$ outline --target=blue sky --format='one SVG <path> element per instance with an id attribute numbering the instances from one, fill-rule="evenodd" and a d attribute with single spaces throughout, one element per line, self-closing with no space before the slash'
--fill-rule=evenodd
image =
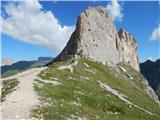
<path id="1" fill-rule="evenodd" d="M 158 17 L 160 13 L 159 5 L 157 0 L 157 2 L 119 2 L 122 11 L 123 17 L 121 21 L 114 21 L 118 31 L 121 27 L 126 29 L 127 31 L 131 32 L 137 41 L 138 45 L 138 56 L 140 61 L 144 61 L 149 58 L 156 59 L 160 58 L 160 52 L 159 54 L 160 44 L 160 40 L 150 40 L 153 31 L 159 24 L 160 19 Z M 40 56 L 56 56 L 60 51 L 56 49 L 56 48 L 56 44 L 57 46 L 62 43 L 56 41 L 49 41 L 50 35 L 46 40 L 45 42 L 41 41 L 36 41 L 39 43 L 34 42 L 29 38 L 25 38 L 22 41 L 23 37 L 24 36 L 17 36 L 13 31 L 5 30 L 4 31 L 6 32 L 1 33 L 2 54 L 2 58 L 10 58 L 14 60 L 14 61 L 35 59 Z M 65 39 L 63 38 L 59 38 L 66 44 L 67 41 L 76 24 L 77 17 L 80 13 L 81 12 L 89 6 L 96 6 L 101 5 L 105 7 L 110 3 L 108 2 L 52 2 L 54 1 L 48 2 L 44 2 L 40 1 L 40 7 L 38 4 L 34 7 L 38 9 L 41 7 L 41 11 L 46 15 L 42 15 L 42 17 L 48 16 L 45 12 L 49 11 L 54 15 L 54 19 L 58 20 L 58 23 L 54 22 L 57 24 L 63 29 L 58 31 L 62 32 L 60 31 L 70 34 L 64 37 L 68 39 L 66 41 L 62 39 Z M 8 17 L 4 8 L 5 5 L 10 3 L 2 2 L 2 16 L 4 17 Z M 54 25 L 52 29 L 48 28 L 47 29 L 48 23 L 45 24 L 47 25 L 41 28 L 40 29 L 49 31 L 53 29 L 54 32 Z M 16 27 L 18 32 L 18 30 L 23 32 L 23 28 L 19 29 L 21 27 Z M 50 46 L 49 47 L 47 42 L 51 42 L 51 44 L 55 49 L 52 49 L 52 46 Z M 41 19 L 40 19 L 34 23 L 38 25 Z M 21 25 L 28 23 L 26 22 L 21 21 L 18 23 L 24 23 Z M 44 46 L 39 42 L 41 42 L 46 44 L 46 46 Z M 26 12 L 30 17 L 30 13 Z M 32 27 L 33 26 L 27 25 L 26 24 L 27 28 L 28 26 Z M 63 26 L 67 26 L 67 28 L 63 28 Z M 38 31 L 39 34 L 43 31 Z M 43 36 L 38 37 L 43 39 Z M 6 26 L 3 28 L 8 29 Z M 56 31 L 52 34 L 55 35 Z M 13 15 L 16 13 L 10 13 Z M 53 23 L 52 19 L 50 23 Z M 30 28 L 29 28 L 29 30 L 34 30 Z M 55 30 L 57 28 L 56 24 Z M 47 33 L 43 35 L 46 36 Z M 12 22 L 11 20 L 8 22 Z M 58 37 L 54 37 L 55 39 Z M 26 9 L 29 10 L 31 9 Z M 38 27 L 33 27 L 36 28 Z M 35 28 L 34 31 L 35 33 Z M 30 32 L 29 35 L 31 34 Z M 37 39 L 32 39 L 35 40 Z"/>

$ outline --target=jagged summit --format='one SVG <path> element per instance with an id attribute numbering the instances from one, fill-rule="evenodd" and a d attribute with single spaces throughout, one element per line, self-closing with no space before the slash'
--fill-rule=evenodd
<path id="1" fill-rule="evenodd" d="M 134 37 L 133 37 L 131 33 L 127 32 L 124 28 L 120 28 L 120 31 L 119 29 L 118 34 L 119 38 L 122 38 L 129 37 L 125 39 L 127 40 L 131 40 L 128 42 L 132 42 L 132 44 L 136 43 L 136 41 Z"/>
<path id="2" fill-rule="evenodd" d="M 117 40 L 119 49 L 120 57 L 121 60 L 126 62 L 130 64 L 133 68 L 139 71 L 139 63 L 137 55 L 137 46 L 136 41 L 132 34 L 126 31 L 125 29 L 121 28 L 118 32 L 118 39 L 120 40 Z"/>
<path id="3" fill-rule="evenodd" d="M 126 62 L 130 64 L 133 68 L 139 71 L 139 63 L 137 57 L 137 46 L 135 40 L 131 34 L 122 29 L 117 33 L 114 25 L 111 16 L 104 7 L 90 7 L 87 9 L 78 16 L 77 25 L 75 31 L 72 33 L 71 37 L 66 46 L 62 51 L 55 59 L 55 60 L 48 64 L 49 65 L 56 61 L 62 60 L 70 58 L 74 58 L 77 56 L 82 56 L 88 58 L 90 58 L 96 61 L 102 62 L 106 64 L 113 65 L 113 66 L 120 62 Z"/>

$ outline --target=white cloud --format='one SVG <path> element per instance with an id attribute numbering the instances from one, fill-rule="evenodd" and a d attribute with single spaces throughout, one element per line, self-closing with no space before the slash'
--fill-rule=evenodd
<path id="1" fill-rule="evenodd" d="M 154 29 L 150 38 L 151 42 L 152 41 L 160 40 L 160 23 L 157 28 Z"/>
<path id="2" fill-rule="evenodd" d="M 11 36 L 19 40 L 32 44 L 41 46 L 49 49 L 53 51 L 58 51 L 62 50 L 65 45 L 69 39 L 69 38 L 75 27 L 73 26 L 64 26 L 60 25 L 58 20 L 51 11 L 42 11 L 42 5 L 37 1 L 39 0 L 26 0 L 22 2 L 10 3 L 5 6 L 5 13 L 10 17 L 4 18 L 4 17 L 0 19 L 1 22 L 2 20 L 2 31 L 3 33 Z"/>
<path id="3" fill-rule="evenodd" d="M 112 17 L 113 20 L 116 21 L 122 21 L 123 16 L 122 9 L 120 5 L 117 0 L 111 0 L 111 4 L 110 2 L 106 7 L 106 8 L 110 13 Z"/>

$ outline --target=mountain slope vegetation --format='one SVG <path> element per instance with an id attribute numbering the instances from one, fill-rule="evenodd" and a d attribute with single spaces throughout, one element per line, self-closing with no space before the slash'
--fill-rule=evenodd
<path id="1" fill-rule="evenodd" d="M 10 93 L 15 90 L 19 83 L 20 82 L 16 79 L 8 79 L 10 80 L 6 80 L 2 81 L 2 89 L 1 98 L 1 102 L 5 100 L 6 95 Z"/>
<path id="2" fill-rule="evenodd" d="M 160 119 L 160 108 L 159 104 L 149 97 L 144 88 L 143 82 L 144 78 L 141 74 L 130 67 L 130 66 L 123 63 L 118 64 L 117 67 L 111 67 L 98 62 L 83 58 L 81 58 L 78 60 L 73 62 L 69 61 L 65 61 L 57 62 L 53 64 L 47 69 L 43 71 L 39 74 L 39 78 L 35 80 L 35 89 L 40 97 L 42 104 L 38 108 L 33 110 L 33 115 L 35 118 L 48 120 L 49 119 L 56 119 L 61 120 L 68 119 L 73 120 L 77 119 L 92 120 L 90 119 L 99 120 L 152 120 L 156 120 Z"/>

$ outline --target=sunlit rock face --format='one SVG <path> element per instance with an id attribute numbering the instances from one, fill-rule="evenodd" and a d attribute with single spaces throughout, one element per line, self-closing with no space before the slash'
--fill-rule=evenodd
<path id="1" fill-rule="evenodd" d="M 132 68 L 133 68 L 138 71 L 140 70 L 139 65 L 139 63 L 137 55 L 137 46 L 136 42 L 134 38 L 131 34 L 131 33 L 128 32 L 123 29 L 120 29 L 118 33 L 119 41 L 118 40 L 119 44 L 117 45 L 119 49 L 120 57 L 121 61 L 124 61 L 130 64 Z"/>
<path id="2" fill-rule="evenodd" d="M 135 70 L 139 71 L 139 64 L 137 56 L 137 46 L 135 41 L 132 35 L 124 30 L 125 29 L 121 29 L 117 34 L 115 27 L 114 22 L 113 24 L 112 18 L 105 8 L 101 7 L 98 7 L 94 8 L 90 7 L 80 14 L 77 21 L 77 25 L 75 30 L 71 36 L 66 46 L 63 50 L 57 57 L 54 61 L 66 59 L 71 58 L 75 58 L 75 56 L 82 56 L 88 58 L 90 58 L 96 61 L 102 62 L 106 64 L 114 66 L 115 65 L 120 62 L 125 62 L 130 64 Z"/>

